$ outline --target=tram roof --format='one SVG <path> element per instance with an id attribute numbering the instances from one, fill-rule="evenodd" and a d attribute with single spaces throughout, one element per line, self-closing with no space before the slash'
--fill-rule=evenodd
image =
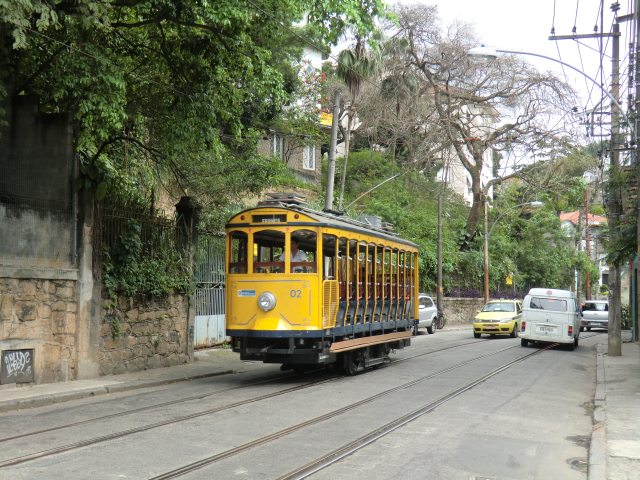
<path id="1" fill-rule="evenodd" d="M 391 241 L 404 244 L 419 249 L 418 245 L 408 240 L 399 237 L 396 233 L 369 225 L 365 223 L 348 217 L 327 212 L 314 210 L 300 205 L 281 203 L 274 202 L 246 209 L 234 215 L 235 217 L 247 212 L 253 212 L 261 210 L 269 210 L 278 209 L 291 211 L 301 213 L 313 219 L 317 222 L 314 226 L 324 226 L 357 232 L 385 239 Z M 251 225 L 251 222 L 233 223 L 228 223 L 224 226 L 227 228 Z M 296 222 L 289 222 L 290 225 Z"/>

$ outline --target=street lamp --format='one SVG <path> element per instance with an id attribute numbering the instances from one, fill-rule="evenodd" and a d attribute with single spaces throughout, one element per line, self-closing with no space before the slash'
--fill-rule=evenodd
<path id="1" fill-rule="evenodd" d="M 622 108 L 618 101 L 613 95 L 603 88 L 599 82 L 581 70 L 559 59 L 536 53 L 521 51 L 498 49 L 482 46 L 471 48 L 467 53 L 468 56 L 482 61 L 491 61 L 497 59 L 499 53 L 532 56 L 552 61 L 560 64 L 575 71 L 589 80 L 597 86 L 611 101 L 622 115 L 632 133 L 635 131 L 634 126 L 629 117 L 622 112 Z"/>
<path id="2" fill-rule="evenodd" d="M 612 93 L 607 92 L 604 87 L 593 78 L 577 68 L 558 59 L 535 53 L 519 51 L 491 49 L 483 45 L 472 49 L 467 53 L 471 57 L 486 61 L 496 59 L 498 53 L 534 56 L 562 64 L 586 78 L 599 88 L 601 92 L 611 100 L 612 104 L 611 158 L 610 162 L 612 167 L 619 167 L 617 145 L 619 141 L 619 126 L 616 122 L 621 115 L 629 128 L 632 145 L 635 144 L 636 165 L 640 160 L 637 148 L 638 130 L 634 125 L 630 116 L 622 112 L 622 108 L 617 99 L 619 92 L 619 37 L 614 34 L 612 43 L 612 64 L 613 68 L 611 85 Z M 610 317 L 608 335 L 608 355 L 613 356 L 621 356 L 621 333 L 620 328 L 621 314 L 619 272 L 620 265 L 616 262 L 611 262 L 610 267 L 609 283 L 610 287 Z M 614 191 L 610 196 L 608 218 L 609 222 L 610 234 L 613 240 L 619 236 L 619 218 L 621 211 L 619 192 Z M 616 21 L 613 25 L 613 33 L 619 35 L 619 25 Z M 636 84 L 636 102 L 640 96 L 640 83 Z M 640 209 L 638 209 L 638 225 L 640 225 Z M 636 116 L 636 126 L 640 117 Z M 488 296 L 487 291 L 484 296 Z"/>
<path id="3" fill-rule="evenodd" d="M 510 207 L 501 213 L 492 224 L 490 229 L 488 225 L 488 211 L 487 207 L 488 203 L 485 197 L 484 206 L 484 301 L 486 304 L 489 300 L 489 257 L 488 253 L 489 237 L 493 228 L 503 215 L 508 211 L 519 207 L 528 206 L 532 208 L 541 208 L 544 204 L 540 201 L 534 201 L 521 203 Z"/>

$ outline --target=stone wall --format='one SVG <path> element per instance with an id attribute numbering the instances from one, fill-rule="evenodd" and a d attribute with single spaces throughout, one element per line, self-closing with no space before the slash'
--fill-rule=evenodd
<path id="1" fill-rule="evenodd" d="M 102 311 L 101 317 L 99 362 L 101 375 L 114 374 L 186 363 L 190 360 L 187 340 L 189 331 L 188 324 L 188 297 L 180 295 L 173 295 L 163 299 L 130 299 L 120 298 L 115 308 Z"/>
<path id="2" fill-rule="evenodd" d="M 0 350 L 34 349 L 34 363 L 35 383 L 43 383 L 65 381 L 74 378 L 77 366 L 76 332 L 77 314 L 76 287 L 77 281 L 67 280 L 0 278 Z"/>
<path id="3" fill-rule="evenodd" d="M 482 298 L 461 298 L 445 297 L 443 300 L 443 309 L 446 317 L 447 325 L 460 325 L 471 324 L 478 311 L 483 307 L 485 302 Z"/>

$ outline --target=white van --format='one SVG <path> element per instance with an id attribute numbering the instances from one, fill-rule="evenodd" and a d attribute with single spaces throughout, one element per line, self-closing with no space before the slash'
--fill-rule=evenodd
<path id="1" fill-rule="evenodd" d="M 578 341 L 580 330 L 580 311 L 578 301 L 574 292 L 564 290 L 541 288 L 532 288 L 525 297 L 523 304 L 522 323 L 519 335 L 523 347 L 534 341 L 567 344 L 571 350 L 578 346 Z"/>

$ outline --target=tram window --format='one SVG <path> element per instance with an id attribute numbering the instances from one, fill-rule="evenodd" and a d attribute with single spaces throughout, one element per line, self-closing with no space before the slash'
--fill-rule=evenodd
<path id="1" fill-rule="evenodd" d="M 340 298 L 343 299 L 347 298 L 347 238 L 340 238 L 338 244 L 338 275 Z"/>
<path id="2" fill-rule="evenodd" d="M 245 232 L 235 231 L 230 233 L 228 237 L 230 245 L 229 248 L 229 273 L 247 273 L 247 260 L 248 236 Z"/>
<path id="3" fill-rule="evenodd" d="M 399 287 L 400 293 L 399 298 L 405 298 L 407 290 L 406 288 L 407 282 L 407 276 L 405 259 L 406 259 L 404 250 L 399 253 Z"/>
<path id="4" fill-rule="evenodd" d="M 376 255 L 375 259 L 376 263 L 376 277 L 375 281 L 376 285 L 376 298 L 382 298 L 382 292 L 383 260 L 383 254 L 384 250 L 382 246 L 376 246 Z"/>
<path id="5" fill-rule="evenodd" d="M 384 251 L 384 261 L 383 290 L 385 299 L 389 299 L 391 294 L 391 288 L 390 284 L 391 276 L 391 250 L 387 248 Z"/>
<path id="6" fill-rule="evenodd" d="M 337 262 L 336 236 L 327 234 L 323 234 L 322 240 L 323 260 L 323 279 L 328 279 L 332 280 L 336 278 L 336 260 Z"/>
<path id="7" fill-rule="evenodd" d="M 284 261 L 279 260 L 284 250 L 285 232 L 274 230 L 262 230 L 254 233 L 253 238 L 253 269 L 254 273 L 284 273 Z"/>
<path id="8" fill-rule="evenodd" d="M 290 259 L 291 259 L 290 267 L 292 273 L 314 273 L 316 269 L 317 235 L 315 231 L 309 230 L 296 230 L 291 233 L 291 247 L 292 247 Z M 292 250 L 297 247 L 297 252 Z"/>
<path id="9" fill-rule="evenodd" d="M 358 253 L 358 272 L 359 270 L 358 285 L 359 290 L 358 293 L 358 298 L 361 299 L 366 297 L 367 265 L 367 243 L 360 243 Z"/>
<path id="10" fill-rule="evenodd" d="M 367 264 L 368 270 L 367 285 L 368 283 L 368 298 L 373 300 L 374 296 L 375 272 L 375 259 L 374 261 L 375 253 L 375 248 L 376 248 L 374 244 L 369 244 Z"/>
<path id="11" fill-rule="evenodd" d="M 356 288 L 358 279 L 357 274 L 357 240 L 350 240 L 349 243 L 349 293 L 350 298 L 356 298 Z"/>

